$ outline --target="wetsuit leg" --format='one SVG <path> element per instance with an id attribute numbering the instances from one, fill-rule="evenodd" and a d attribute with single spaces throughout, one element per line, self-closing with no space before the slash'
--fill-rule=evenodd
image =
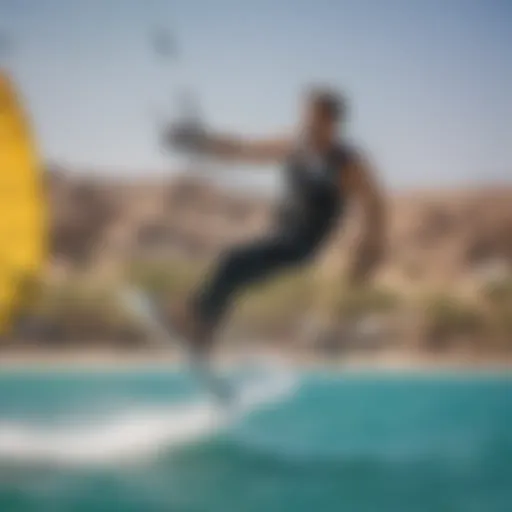
<path id="1" fill-rule="evenodd" d="M 217 324 L 234 296 L 248 285 L 259 282 L 281 270 L 304 263 L 313 252 L 316 244 L 306 237 L 299 234 L 291 236 L 276 235 L 239 247 L 234 248 L 221 257 L 212 274 L 201 286 L 193 298 L 193 306 L 196 313 L 202 321 L 213 327 Z"/>

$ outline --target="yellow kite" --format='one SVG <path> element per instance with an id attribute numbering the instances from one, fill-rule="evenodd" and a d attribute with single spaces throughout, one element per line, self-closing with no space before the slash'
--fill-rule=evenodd
<path id="1" fill-rule="evenodd" d="M 4 333 L 17 313 L 27 305 L 29 291 L 37 280 L 43 263 L 46 249 L 46 231 L 42 169 L 28 121 L 13 83 L 5 72 L 0 71 L 0 264 L 0 333 Z"/>

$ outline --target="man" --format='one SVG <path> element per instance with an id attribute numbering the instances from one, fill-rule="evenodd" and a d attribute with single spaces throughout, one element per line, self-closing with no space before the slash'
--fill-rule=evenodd
<path id="1" fill-rule="evenodd" d="M 381 258 L 384 246 L 384 207 L 380 190 L 370 169 L 362 155 L 338 138 L 339 125 L 345 123 L 347 115 L 345 101 L 336 92 L 320 87 L 308 92 L 304 100 L 301 122 L 296 137 L 273 138 L 266 140 L 248 140 L 208 133 L 182 125 L 171 127 L 166 140 L 174 147 L 204 153 L 216 158 L 238 163 L 263 164 L 282 162 L 287 184 L 285 200 L 279 205 L 274 230 L 263 238 L 243 246 L 230 249 L 221 256 L 210 275 L 199 288 L 185 303 L 172 308 L 170 314 L 171 326 L 189 342 L 198 354 L 207 354 L 211 347 L 216 329 L 233 299 L 249 285 L 311 260 L 333 229 L 338 219 L 343 215 L 347 201 L 354 198 L 359 201 L 364 210 L 365 218 L 363 233 L 349 273 L 350 282 L 358 283 L 368 275 Z"/>

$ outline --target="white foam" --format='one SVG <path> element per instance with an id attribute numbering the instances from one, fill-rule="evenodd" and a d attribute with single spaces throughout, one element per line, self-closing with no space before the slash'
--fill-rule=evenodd
<path id="1" fill-rule="evenodd" d="M 167 452 L 173 448 L 202 441 L 231 425 L 246 415 L 263 406 L 283 399 L 295 390 L 296 381 L 291 375 L 280 375 L 279 377 L 265 378 L 242 388 L 237 405 L 229 411 L 222 409 L 213 402 L 206 400 L 185 405 L 147 409 L 132 409 L 76 427 L 65 426 L 49 428 L 19 423 L 0 423 L 0 463 L 8 461 L 27 464 L 42 463 L 70 465 L 99 464 L 116 463 L 153 456 L 163 451 Z"/>

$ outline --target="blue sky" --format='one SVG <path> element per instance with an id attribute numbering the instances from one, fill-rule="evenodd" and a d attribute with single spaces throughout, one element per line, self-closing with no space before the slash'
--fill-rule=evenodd
<path id="1" fill-rule="evenodd" d="M 96 167 L 105 172 L 128 175 L 172 169 L 179 163 L 160 154 L 156 138 L 156 111 L 163 107 L 172 114 L 174 91 L 180 83 L 194 83 L 209 123 L 220 128 L 253 135 L 273 134 L 291 127 L 296 119 L 298 95 L 305 84 L 319 82 L 333 84 L 348 92 L 353 104 L 353 115 L 348 131 L 356 142 L 370 152 L 390 187 L 425 187 L 510 181 L 512 173 L 512 2 L 505 0 L 175 0 L 0 0 L 0 30 L 11 35 L 16 49 L 1 59 L 13 73 L 25 95 L 45 157 L 85 169 Z M 181 57 L 173 68 L 163 65 L 152 52 L 148 39 L 155 26 L 169 26 L 179 43 Z"/>

